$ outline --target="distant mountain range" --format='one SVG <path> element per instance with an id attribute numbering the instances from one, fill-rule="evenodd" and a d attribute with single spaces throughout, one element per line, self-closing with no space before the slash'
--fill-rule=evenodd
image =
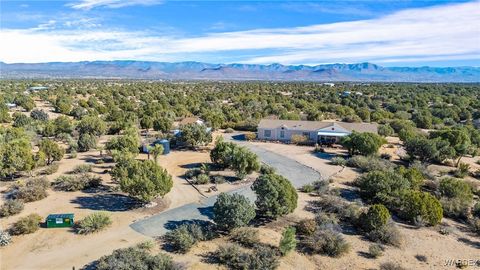
<path id="1" fill-rule="evenodd" d="M 0 61 L 0 79 L 14 78 L 110 78 L 162 80 L 250 80 L 305 81 L 338 81 L 379 82 L 480 82 L 480 67 L 384 67 L 370 63 L 344 64 L 329 64 L 312 66 L 302 65 L 290 65 L 272 64 L 268 65 L 252 64 L 212 64 L 197 62 L 180 62 L 176 63 L 160 62 L 136 61 L 83 61 L 76 62 L 21 63 L 7 64 Z"/>

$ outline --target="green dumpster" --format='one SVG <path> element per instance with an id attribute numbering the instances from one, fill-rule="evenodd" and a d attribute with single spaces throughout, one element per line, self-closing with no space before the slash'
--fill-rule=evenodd
<path id="1" fill-rule="evenodd" d="M 46 219 L 46 226 L 47 228 L 64 227 L 72 227 L 74 224 L 74 214 L 50 214 Z"/>

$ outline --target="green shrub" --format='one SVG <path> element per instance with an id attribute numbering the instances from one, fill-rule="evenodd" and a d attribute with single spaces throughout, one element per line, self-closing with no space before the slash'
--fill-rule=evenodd
<path id="1" fill-rule="evenodd" d="M 198 168 L 192 168 L 194 169 L 190 169 L 185 172 L 185 178 L 189 179 L 193 179 L 194 178 L 198 175 L 202 173 L 202 171 Z"/>
<path id="2" fill-rule="evenodd" d="M 0 230 L 0 246 L 6 246 L 11 243 L 11 238 L 10 234 L 6 231 L 2 230 Z"/>
<path id="3" fill-rule="evenodd" d="M 40 224 L 39 224 L 42 220 L 41 216 L 37 214 L 31 214 L 29 215 L 21 218 L 16 222 L 14 223 L 10 229 L 10 233 L 13 235 L 17 235 L 28 234 L 35 232 L 40 228 Z"/>
<path id="4" fill-rule="evenodd" d="M 334 157 L 331 159 L 331 163 L 334 165 L 342 166 L 346 166 L 347 165 L 347 161 L 342 157 Z"/>
<path id="5" fill-rule="evenodd" d="M 125 270 L 130 269 L 153 270 L 177 270 L 186 269 L 181 265 L 174 262 L 170 256 L 160 253 L 152 256 L 148 250 L 138 246 L 135 247 L 132 247 L 114 250 L 112 254 L 104 256 L 94 263 L 92 269 L 103 270 Z"/>
<path id="6" fill-rule="evenodd" d="M 257 245 L 253 250 L 252 254 L 249 254 L 246 256 L 247 260 L 246 259 L 247 265 L 247 269 L 258 270 L 273 270 L 277 268 L 279 264 L 279 257 L 277 251 L 274 249 L 264 245 Z"/>
<path id="7" fill-rule="evenodd" d="M 271 166 L 264 164 L 262 164 L 260 168 L 260 173 L 263 174 L 274 174 L 276 172 L 275 168 L 274 168 Z"/>
<path id="8" fill-rule="evenodd" d="M 6 200 L 4 204 L 0 207 L 0 217 L 6 217 L 14 215 L 20 213 L 24 208 L 24 204 L 22 201 L 18 200 Z"/>
<path id="9" fill-rule="evenodd" d="M 396 247 L 400 247 L 402 246 L 404 242 L 404 238 L 403 236 L 398 229 L 398 228 L 392 223 L 388 225 L 369 232 L 366 235 L 367 238 L 372 241 Z"/>
<path id="10" fill-rule="evenodd" d="M 279 247 L 280 253 L 284 256 L 296 248 L 297 242 L 295 235 L 296 231 L 294 227 L 287 227 L 282 234 L 282 237 L 280 241 Z"/>
<path id="11" fill-rule="evenodd" d="M 250 202 L 245 196 L 238 194 L 233 194 L 221 193 L 218 197 L 213 207 L 213 212 L 214 216 L 213 219 L 220 229 L 229 230 L 247 225 L 256 215 L 254 206 Z"/>
<path id="12" fill-rule="evenodd" d="M 57 172 L 59 168 L 59 164 L 57 163 L 52 163 L 52 164 L 48 166 L 44 169 L 42 173 L 46 175 L 50 175 Z"/>
<path id="13" fill-rule="evenodd" d="M 225 133 L 233 133 L 234 131 L 235 130 L 231 128 L 227 128 L 226 130 L 225 128 Z"/>
<path id="14" fill-rule="evenodd" d="M 388 210 L 384 205 L 380 204 L 375 204 L 370 207 L 368 211 L 360 216 L 360 220 L 363 231 L 364 229 L 367 233 L 368 232 L 378 229 L 383 228 L 387 223 L 390 220 L 391 216 Z"/>
<path id="15" fill-rule="evenodd" d="M 112 221 L 109 214 L 105 212 L 96 212 L 87 216 L 77 224 L 77 228 L 76 229 L 77 233 L 82 234 L 88 234 L 96 232 L 103 230 L 109 226 L 111 225 Z"/>
<path id="16" fill-rule="evenodd" d="M 470 203 L 464 200 L 463 200 L 456 198 L 445 198 L 445 197 L 440 200 L 443 210 L 443 212 L 444 216 L 452 218 L 456 218 L 465 219 L 469 216 L 470 212 Z"/>
<path id="17" fill-rule="evenodd" d="M 226 181 L 225 177 L 220 175 L 217 175 L 213 177 L 213 182 L 216 184 L 222 184 L 226 182 Z"/>
<path id="18" fill-rule="evenodd" d="M 480 202 L 477 202 L 474 206 L 472 210 L 472 214 L 476 217 L 480 218 Z"/>
<path id="19" fill-rule="evenodd" d="M 377 258 L 383 255 L 384 248 L 381 245 L 377 244 L 373 244 L 369 246 L 369 253 L 371 257 L 376 258 Z"/>
<path id="20" fill-rule="evenodd" d="M 77 174 L 82 174 L 92 172 L 93 168 L 94 167 L 90 164 L 82 164 L 77 166 L 73 169 L 72 173 Z"/>
<path id="21" fill-rule="evenodd" d="M 425 192 L 415 191 L 407 191 L 402 194 L 400 200 L 399 205 L 399 215 L 403 218 L 409 221 L 413 222 L 416 218 L 420 216 L 426 223 L 426 225 L 434 226 L 440 222 L 443 216 L 443 210 L 441 204 L 435 197 L 430 194 Z"/>
<path id="22" fill-rule="evenodd" d="M 226 266 L 230 269 L 248 269 L 246 259 L 247 261 L 248 254 L 244 253 L 241 249 L 239 245 L 235 244 L 227 244 L 221 246 L 213 253 L 213 257 L 215 258 L 218 263 Z"/>
<path id="23" fill-rule="evenodd" d="M 95 177 L 91 175 L 87 174 L 83 174 L 79 176 L 64 175 L 57 178 L 52 184 L 55 189 L 65 191 L 74 191 L 83 190 L 89 188 L 98 187 L 101 182 L 101 177 Z"/>
<path id="24" fill-rule="evenodd" d="M 470 165 L 466 163 L 460 163 L 458 166 L 457 170 L 455 170 L 454 175 L 459 178 L 463 178 L 469 174 Z"/>
<path id="25" fill-rule="evenodd" d="M 447 177 L 448 178 L 443 178 L 440 182 L 439 190 L 441 195 L 448 198 L 457 198 L 461 200 L 463 200 L 467 202 L 471 202 L 473 198 L 473 193 L 471 187 L 465 182 L 461 180 L 456 179 Z"/>
<path id="26" fill-rule="evenodd" d="M 360 188 L 360 194 L 363 198 L 369 202 L 376 203 L 381 203 L 387 205 L 391 205 L 395 198 L 398 197 L 401 192 L 410 189 L 410 184 L 409 180 L 405 178 L 401 175 L 392 171 L 371 171 L 370 173 L 364 174 L 355 180 L 355 184 Z"/>
<path id="27" fill-rule="evenodd" d="M 345 240 L 340 233 L 328 228 L 322 229 L 317 229 L 314 234 L 303 239 L 301 243 L 307 252 L 315 254 L 324 254 L 333 257 L 339 257 L 349 252 L 350 246 Z"/>
<path id="28" fill-rule="evenodd" d="M 212 239 L 216 234 L 211 226 L 201 226 L 195 223 L 190 224 L 183 224 L 172 230 L 166 233 L 163 238 L 167 246 L 175 251 L 182 253 L 186 253 L 198 242 Z"/>
<path id="29" fill-rule="evenodd" d="M 301 188 L 300 186 L 300 191 L 306 193 L 312 193 L 314 190 L 314 186 L 311 184 L 307 184 L 303 185 Z"/>
<path id="30" fill-rule="evenodd" d="M 478 235 L 480 235 L 480 218 L 476 217 L 477 218 L 473 218 L 470 222 L 470 226 L 473 232 L 477 234 Z"/>
<path id="31" fill-rule="evenodd" d="M 257 230 L 252 228 L 244 227 L 240 228 L 238 228 L 234 229 L 230 235 L 230 239 L 233 241 L 238 243 L 246 247 L 252 247 L 260 242 L 259 234 Z"/>
<path id="32" fill-rule="evenodd" d="M 407 269 L 397 263 L 389 262 L 385 262 L 387 263 L 382 263 L 380 266 L 380 270 L 405 270 Z"/>
<path id="33" fill-rule="evenodd" d="M 296 229 L 298 230 L 296 230 L 300 235 L 307 236 L 311 236 L 316 231 L 316 227 L 317 225 L 315 219 L 303 219 L 297 224 Z"/>
<path id="34" fill-rule="evenodd" d="M 373 156 L 354 156 L 350 158 L 347 161 L 346 165 L 350 167 L 354 167 L 359 169 L 363 172 L 378 171 L 382 171 L 393 170 L 396 166 L 391 162 L 390 161 Z"/>
<path id="35" fill-rule="evenodd" d="M 309 140 L 310 139 L 306 136 L 299 134 L 293 134 L 291 137 L 291 138 L 290 142 L 294 144 L 302 145 L 308 142 Z"/>
<path id="36" fill-rule="evenodd" d="M 14 199 L 22 200 L 24 202 L 31 202 L 40 200 L 48 196 L 47 189 L 51 184 L 44 178 L 34 178 L 26 181 L 23 185 L 19 185 L 13 193 Z"/>
<path id="37" fill-rule="evenodd" d="M 198 175 L 197 175 L 194 182 L 195 182 L 195 184 L 199 185 L 204 184 L 208 184 L 210 182 L 210 178 L 208 174 L 202 173 Z"/>
<path id="38" fill-rule="evenodd" d="M 275 174 L 263 174 L 258 177 L 253 184 L 252 188 L 255 192 L 257 196 L 255 203 L 260 214 L 269 218 L 276 218 L 293 212 L 297 205 L 298 196 L 296 190 L 292 185 L 291 182 L 282 176 Z"/>

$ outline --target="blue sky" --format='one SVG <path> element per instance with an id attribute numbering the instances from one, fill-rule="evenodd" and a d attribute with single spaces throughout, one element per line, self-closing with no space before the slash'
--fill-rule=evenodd
<path id="1" fill-rule="evenodd" d="M 36 62 L 100 60 L 195 61 L 214 63 L 258 63 L 307 64 L 371 62 L 386 66 L 460 66 L 467 65 L 480 66 L 480 1 L 409 1 L 405 0 L 355 1 L 248 1 L 110 0 L 36 1 L 0 0 L 0 60 L 8 63 L 19 62 Z"/>

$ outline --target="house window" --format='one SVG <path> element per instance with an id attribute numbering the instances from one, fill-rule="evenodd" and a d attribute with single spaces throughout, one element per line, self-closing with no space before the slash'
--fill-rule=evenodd
<path id="1" fill-rule="evenodd" d="M 271 137 L 271 130 L 264 130 L 264 137 Z"/>
<path id="2" fill-rule="evenodd" d="M 284 138 L 285 136 L 285 132 L 286 131 L 282 130 L 280 132 L 280 138 Z"/>

